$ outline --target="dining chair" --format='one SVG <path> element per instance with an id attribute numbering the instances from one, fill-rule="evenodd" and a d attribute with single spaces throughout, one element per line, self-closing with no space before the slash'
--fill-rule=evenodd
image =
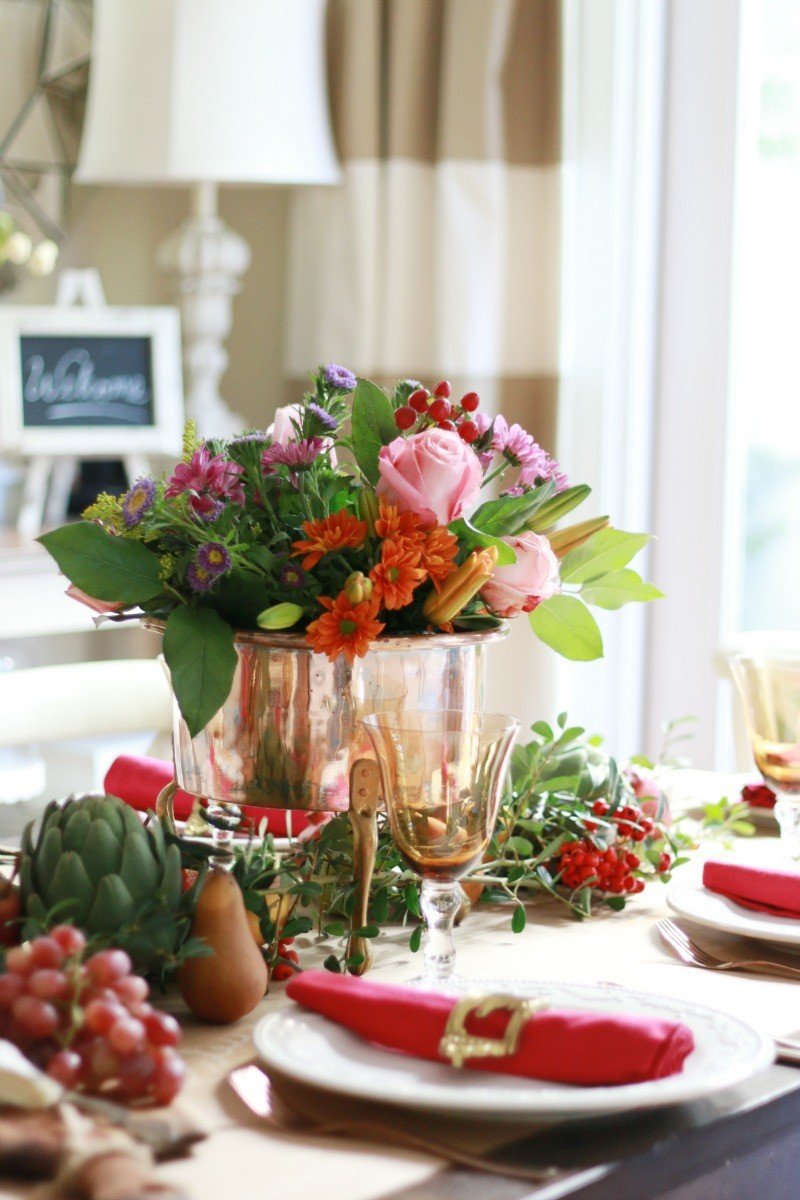
<path id="1" fill-rule="evenodd" d="M 22 786 L 27 773 L 19 774 L 19 762 L 31 765 L 26 777 L 33 781 L 33 790 L 17 790 L 13 796 L 29 800 L 43 789 L 45 778 L 48 796 L 99 786 L 111 760 L 120 753 L 149 753 L 170 758 L 169 739 L 172 717 L 171 693 L 162 668 L 156 659 L 119 659 L 16 669 L 0 672 L 0 776 L 5 758 L 9 775 L 1 789 L 7 804 L 18 780 Z M 144 743 L 137 743 L 131 735 L 144 735 Z M 23 752 L 16 760 L 14 750 Z"/>

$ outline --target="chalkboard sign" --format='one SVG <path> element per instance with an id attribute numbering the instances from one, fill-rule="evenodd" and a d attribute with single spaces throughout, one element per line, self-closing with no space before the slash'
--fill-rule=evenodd
<path id="1" fill-rule="evenodd" d="M 75 337 L 38 335 L 20 337 L 23 410 L 23 426 L 41 427 L 129 425 L 137 427 L 153 424 L 151 345 L 149 337 Z"/>
<path id="2" fill-rule="evenodd" d="M 179 447 L 183 416 L 180 371 L 179 326 L 176 310 L 161 308 L 54 308 L 24 307 L 0 308 L 0 448 L 28 454 L 75 455 L 86 458 L 135 453 L 174 453 Z"/>

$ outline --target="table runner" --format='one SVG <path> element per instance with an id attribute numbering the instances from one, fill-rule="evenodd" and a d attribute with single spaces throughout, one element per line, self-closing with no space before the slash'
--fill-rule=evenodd
<path id="1" fill-rule="evenodd" d="M 275 985 L 256 1011 L 235 1026 L 222 1028 L 186 1023 L 183 1051 L 191 1071 L 180 1103 L 213 1133 L 187 1160 L 162 1166 L 160 1176 L 180 1184 L 194 1200 L 296 1200 L 325 1195 L 326 1200 L 375 1200 L 419 1183 L 441 1169 L 441 1163 L 414 1154 L 344 1141 L 272 1135 L 247 1113 L 225 1081 L 229 1069 L 253 1059 L 252 1030 L 262 1015 L 286 1006 L 285 985 Z M 745 1018 L 769 1034 L 790 1033 L 800 1027 L 800 984 L 778 979 L 703 971 L 683 966 L 663 944 L 655 929 L 655 920 L 668 914 L 664 888 L 653 883 L 622 913 L 606 912 L 577 924 L 558 903 L 544 898 L 529 908 L 527 929 L 518 936 L 510 931 L 508 908 L 480 906 L 457 932 L 458 972 L 471 978 L 536 979 L 609 983 L 706 1004 Z M 408 954 L 408 931 L 393 930 L 376 941 L 375 978 L 399 983 L 420 972 L 422 958 Z M 436 1129 L 451 1135 L 454 1129 L 469 1147 L 488 1146 L 531 1128 L 436 1122 Z M 777 845 L 773 838 L 737 839 L 731 855 L 750 861 L 775 860 Z M 304 965 L 319 966 L 328 950 L 307 937 L 296 939 Z M 710 947 L 740 949 L 745 943 L 703 930 L 702 941 Z M 0 1194 L 29 1196 L 34 1190 L 21 1188 Z M 715 844 L 705 851 L 716 857 L 728 853 Z M 420 1127 L 432 1129 L 434 1122 L 426 1115 Z"/>

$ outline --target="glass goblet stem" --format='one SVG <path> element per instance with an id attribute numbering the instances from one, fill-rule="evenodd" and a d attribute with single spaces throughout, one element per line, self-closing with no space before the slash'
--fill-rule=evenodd
<path id="1" fill-rule="evenodd" d="M 800 858 L 800 795 L 777 790 L 777 798 L 774 811 L 781 833 L 781 846 L 786 856 L 795 860 Z"/>
<path id="2" fill-rule="evenodd" d="M 461 906 L 460 888 L 456 881 L 440 881 L 423 878 L 421 890 L 421 906 L 427 930 L 423 948 L 426 977 L 439 982 L 448 980 L 452 976 L 455 959 L 455 947 L 453 933 L 454 920 Z"/>

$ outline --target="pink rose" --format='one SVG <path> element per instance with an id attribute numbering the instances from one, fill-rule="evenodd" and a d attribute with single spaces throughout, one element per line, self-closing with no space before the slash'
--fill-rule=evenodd
<path id="1" fill-rule="evenodd" d="M 81 590 L 74 585 L 70 585 L 66 590 L 66 595 L 81 602 L 97 614 L 105 615 L 106 614 L 119 612 L 126 606 L 121 602 L 108 602 L 96 599 Z"/>
<path id="2" fill-rule="evenodd" d="M 415 513 L 424 523 L 446 525 L 459 517 L 477 499 L 482 479 L 481 466 L 476 455 L 456 432 L 431 427 L 406 439 L 398 438 L 382 448 L 379 457 L 380 478 L 376 491 L 391 502 L 396 503 L 401 511 Z"/>
<path id="3" fill-rule="evenodd" d="M 519 535 L 502 539 L 516 552 L 516 562 L 512 565 L 496 567 L 490 580 L 481 591 L 480 596 L 495 615 L 506 618 L 516 617 L 522 612 L 531 612 L 541 602 L 550 598 L 559 591 L 559 570 L 558 561 L 546 537 L 532 532 L 525 532 Z"/>
<path id="4" fill-rule="evenodd" d="M 305 406 L 299 402 L 277 408 L 273 422 L 265 432 L 275 441 L 283 445 L 297 442 L 302 435 L 297 432 L 298 427 L 302 430 Z M 323 438 L 323 449 L 328 452 L 331 465 L 334 469 L 337 465 L 337 459 L 332 438 Z"/>

